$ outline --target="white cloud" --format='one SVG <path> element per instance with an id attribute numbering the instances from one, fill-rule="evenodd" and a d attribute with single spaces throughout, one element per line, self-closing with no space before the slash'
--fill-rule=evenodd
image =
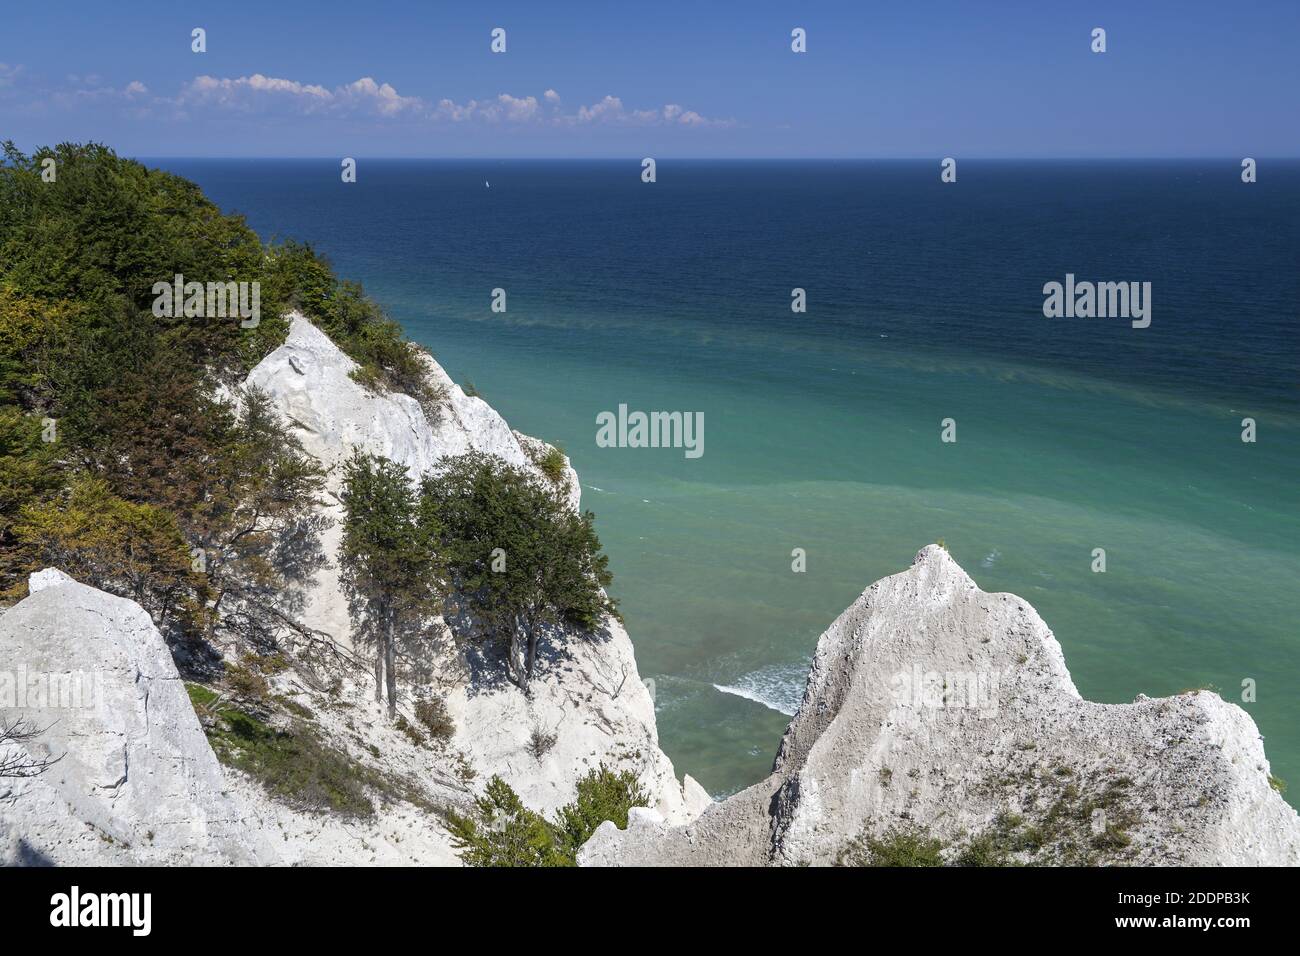
<path id="1" fill-rule="evenodd" d="M 71 107 L 84 102 L 119 102 L 134 115 L 161 110 L 178 119 L 197 118 L 206 110 L 274 116 L 360 117 L 430 123 L 477 123 L 502 126 L 608 126 L 697 128 L 735 125 L 733 120 L 713 120 L 677 104 L 630 110 L 618 96 L 608 95 L 593 104 L 577 106 L 576 111 L 565 111 L 560 93 L 547 87 L 540 98 L 534 95 L 517 96 L 504 92 L 490 98 L 458 102 L 445 97 L 432 104 L 418 96 L 401 95 L 391 84 L 366 76 L 335 88 L 257 73 L 237 77 L 196 76 L 173 97 L 154 95 L 141 80 L 133 80 L 121 89 L 105 85 L 99 76 L 69 74 L 62 89 L 48 91 L 49 100 L 56 106 Z M 0 89 L 11 85 L 23 68 L 0 63 Z"/>
<path id="2" fill-rule="evenodd" d="M 285 108 L 308 114 L 321 112 L 371 114 L 389 118 L 401 116 L 456 123 L 578 125 L 672 126 L 695 127 L 735 125 L 730 121 L 712 120 L 674 103 L 655 109 L 629 110 L 619 97 L 608 96 L 589 106 L 580 106 L 575 113 L 563 113 L 561 96 L 555 89 L 545 89 L 540 100 L 532 95 L 519 97 L 505 92 L 488 99 L 471 99 L 460 103 L 444 97 L 431 106 L 418 96 L 403 96 L 392 86 L 367 76 L 332 90 L 323 86 L 256 74 L 235 79 L 198 76 L 184 88 L 178 101 L 184 107 L 206 105 L 247 112 Z"/>
<path id="3" fill-rule="evenodd" d="M 504 93 L 492 100 L 470 100 L 462 105 L 445 98 L 439 101 L 435 109 L 429 114 L 432 119 L 462 123 L 476 120 L 492 123 L 524 123 L 537 120 L 540 115 L 540 105 L 536 97 L 531 96 L 520 98 Z"/>
<path id="4" fill-rule="evenodd" d="M 423 110 L 424 104 L 420 98 L 400 95 L 394 87 L 387 83 L 380 84 L 370 77 L 364 77 L 335 91 L 335 100 L 342 104 L 350 104 L 363 109 L 369 106 L 385 116 L 393 116 L 407 111 L 418 112 Z"/>
<path id="5" fill-rule="evenodd" d="M 176 104 L 187 110 L 199 107 L 213 107 L 238 112 L 273 113 L 279 111 L 302 114 L 346 114 L 373 115 L 387 118 L 407 114 L 419 115 L 426 111 L 425 102 L 418 97 L 402 96 L 391 84 L 379 82 L 368 76 L 334 88 L 282 78 L 254 74 L 235 78 L 219 78 L 205 75 L 196 77 L 182 89 Z"/>
<path id="6" fill-rule="evenodd" d="M 322 86 L 256 74 L 237 78 L 220 78 L 204 75 L 198 76 L 182 89 L 178 100 L 183 106 L 210 105 L 240 111 L 253 111 L 284 105 L 310 112 L 327 107 L 334 99 L 334 94 Z"/>
<path id="7" fill-rule="evenodd" d="M 596 125 L 704 127 L 728 127 L 736 125 L 733 120 L 712 120 L 676 104 L 669 104 L 657 109 L 629 110 L 618 96 L 607 95 L 592 105 L 580 106 L 575 113 L 560 113 L 561 96 L 553 89 L 548 89 L 543 93 L 542 104 L 533 96 L 521 98 L 502 93 L 494 100 L 481 101 L 472 99 L 462 104 L 446 98 L 440 100 L 430 114 L 435 119 L 460 123 L 478 120 L 489 123 L 511 122 L 515 123 L 538 122 L 561 126 Z"/>
<path id="8" fill-rule="evenodd" d="M 620 98 L 608 95 L 590 107 L 584 106 L 580 107 L 575 117 L 578 123 L 586 123 L 616 121 L 623 118 L 627 115 L 623 104 Z"/>
<path id="9" fill-rule="evenodd" d="M 692 110 L 688 110 L 677 104 L 668 104 L 658 109 L 627 110 L 619 97 L 607 95 L 595 104 L 580 107 L 576 114 L 561 118 L 564 122 L 580 124 L 610 124 L 640 126 L 728 127 L 736 125 L 733 120 L 711 120 Z"/>

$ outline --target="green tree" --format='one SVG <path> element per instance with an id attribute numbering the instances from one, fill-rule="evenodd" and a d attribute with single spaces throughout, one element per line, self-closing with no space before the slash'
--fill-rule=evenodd
<path id="1" fill-rule="evenodd" d="M 185 627 L 202 624 L 207 595 L 207 581 L 193 570 L 190 550 L 172 514 L 155 506 L 127 502 L 113 495 L 103 480 L 82 476 L 73 480 L 67 491 L 50 500 L 23 506 L 12 530 L 26 558 L 25 567 L 56 566 L 81 582 L 135 599 L 164 629 L 173 622 Z"/>
<path id="2" fill-rule="evenodd" d="M 210 474 L 202 484 L 203 497 L 186 510 L 187 536 L 202 553 L 213 595 L 210 622 L 237 623 L 238 632 L 271 643 L 276 623 L 289 622 L 292 608 L 284 606 L 283 596 L 304 585 L 325 561 L 318 538 L 329 522 L 314 510 L 321 502 L 324 473 L 276 413 L 267 394 L 251 387 L 240 391 L 240 409 L 217 448 Z"/>
<path id="3" fill-rule="evenodd" d="M 627 769 L 616 773 L 602 763 L 596 770 L 592 770 L 578 783 L 576 800 L 560 809 L 554 826 L 562 853 L 568 858 L 576 860 L 577 852 L 604 821 L 611 821 L 620 829 L 627 829 L 628 813 L 633 806 L 650 806 L 650 799 L 642 789 L 636 775 Z"/>
<path id="4" fill-rule="evenodd" d="M 540 642 L 544 635 L 562 636 L 565 626 L 596 627 L 618 611 L 603 590 L 612 580 L 589 512 L 575 513 L 555 487 L 496 458 L 475 452 L 445 460 L 437 472 L 423 479 L 420 500 L 422 522 L 433 534 L 456 596 L 486 628 L 488 635 L 506 640 L 507 675 L 525 691 L 535 672 Z"/>
<path id="5" fill-rule="evenodd" d="M 448 827 L 453 843 L 465 865 L 479 867 L 553 867 L 571 865 L 558 848 L 555 830 L 542 816 L 526 808 L 514 790 L 498 776 L 494 776 L 486 786 L 484 795 L 475 800 L 475 815 L 448 814 Z"/>
<path id="6" fill-rule="evenodd" d="M 386 684 L 390 719 L 396 715 L 396 659 L 398 642 L 413 637 L 425 620 L 439 609 L 440 580 L 428 529 L 420 522 L 417 501 L 406 468 L 387 459 L 356 452 L 345 464 L 342 498 L 345 514 L 339 557 L 342 581 L 358 631 L 376 645 L 376 701 L 380 701 Z"/>
<path id="7" fill-rule="evenodd" d="M 4 145 L 5 164 L 0 182 L 0 276 L 28 295 L 49 301 L 74 300 L 88 304 L 91 315 L 108 314 L 125 305 L 141 322 L 184 352 L 196 364 L 224 367 L 237 360 L 246 329 L 224 318 L 153 317 L 151 310 L 153 284 L 179 273 L 198 281 L 258 280 L 263 260 L 262 243 L 240 216 L 226 216 L 190 181 L 118 157 L 102 144 L 64 144 L 26 156 L 8 143 Z M 42 160 L 54 159 L 58 178 L 52 183 L 41 181 Z"/>
<path id="8" fill-rule="evenodd" d="M 20 404 L 29 409 L 49 407 L 53 399 L 53 377 L 60 363 L 66 361 L 65 349 L 69 330 L 75 323 L 84 319 L 82 307 L 75 303 L 47 301 L 20 294 L 10 286 L 0 284 L 0 402 Z"/>
<path id="9" fill-rule="evenodd" d="M 454 845 L 464 865 L 480 867 L 552 867 L 575 866 L 578 852 L 602 822 L 611 821 L 622 830 L 626 828 L 630 807 L 649 805 L 649 799 L 640 786 L 635 774 L 627 770 L 616 773 L 602 764 L 578 782 L 575 801 L 559 809 L 554 822 L 527 808 L 514 790 L 497 775 L 490 780 L 483 796 L 476 799 L 474 812 L 467 815 L 449 813 L 447 826 Z"/>
<path id="10" fill-rule="evenodd" d="M 22 508 L 57 490 L 63 481 L 53 451 L 53 445 L 42 440 L 42 426 L 40 420 L 12 406 L 0 406 L 0 596 L 25 589 L 20 576 L 26 568 L 19 552 L 20 542 L 12 530 Z"/>

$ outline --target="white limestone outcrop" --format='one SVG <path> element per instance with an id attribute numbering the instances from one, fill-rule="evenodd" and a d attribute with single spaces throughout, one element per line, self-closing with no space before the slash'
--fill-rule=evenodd
<path id="1" fill-rule="evenodd" d="M 711 801 L 695 781 L 678 784 L 670 761 L 658 746 L 653 704 L 638 672 L 631 642 L 621 625 L 613 621 L 605 632 L 571 635 L 564 651 L 545 663 L 529 697 L 505 681 L 484 682 L 482 663 L 471 650 L 444 645 L 428 663 L 430 682 L 444 698 L 456 727 L 454 742 L 483 780 L 499 773 L 531 808 L 548 812 L 572 800 L 577 780 L 602 762 L 635 770 L 665 816 L 681 822 L 694 817 Z M 428 353 L 421 353 L 429 379 L 442 398 L 427 409 L 409 395 L 370 392 L 350 376 L 358 365 L 303 316 L 293 312 L 287 340 L 253 369 L 245 384 L 264 391 L 293 428 L 305 450 L 330 470 L 326 487 L 333 500 L 341 480 L 339 465 L 357 449 L 406 465 L 413 480 L 433 470 L 443 458 L 475 450 L 544 477 L 536 464 L 551 446 L 513 431 L 483 399 L 465 394 Z M 341 536 L 341 509 L 334 499 L 324 511 L 334 522 L 321 542 L 332 564 L 320 572 L 308 596 L 302 623 L 350 646 L 351 623 L 338 579 L 336 556 Z M 572 508 L 580 505 L 579 479 L 566 460 L 561 486 Z M 545 755 L 536 756 L 532 744 L 534 732 L 556 739 Z"/>
<path id="2" fill-rule="evenodd" d="M 203 864 L 276 864 L 281 856 L 247 803 L 230 792 L 221 768 L 201 728 L 165 642 L 145 612 L 135 603 L 80 584 L 54 568 L 30 575 L 30 596 L 0 615 L 0 724 L 43 731 L 35 739 L 8 747 L 9 755 L 26 750 L 25 760 L 56 759 L 44 774 L 23 779 L 0 779 L 0 865 Z"/>
<path id="3" fill-rule="evenodd" d="M 1246 712 L 1207 690 L 1113 706 L 1082 700 L 1070 678 L 1059 643 L 1031 606 L 1014 595 L 984 593 L 942 548 L 931 545 L 918 554 L 912 568 L 872 584 L 821 636 L 799 711 L 785 732 L 771 777 L 711 808 L 689 826 L 672 826 L 651 812 L 634 813 L 626 832 L 604 823 L 579 855 L 584 865 L 783 865 L 832 863 L 862 835 L 880 839 L 899 827 L 921 827 L 957 853 L 974 838 L 1008 827 L 1047 845 L 1037 862 L 1075 862 L 1201 865 L 1300 865 L 1300 818 L 1272 787 L 1260 733 Z M 1034 853 L 1021 849 L 1017 860 L 1034 861 Z"/>

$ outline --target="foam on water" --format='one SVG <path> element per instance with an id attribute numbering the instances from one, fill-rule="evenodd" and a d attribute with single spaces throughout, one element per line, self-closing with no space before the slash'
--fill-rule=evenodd
<path id="1" fill-rule="evenodd" d="M 744 675 L 732 685 L 712 684 L 717 691 L 750 700 L 779 713 L 792 717 L 796 713 L 804 692 L 810 659 L 787 664 L 767 666 Z"/>

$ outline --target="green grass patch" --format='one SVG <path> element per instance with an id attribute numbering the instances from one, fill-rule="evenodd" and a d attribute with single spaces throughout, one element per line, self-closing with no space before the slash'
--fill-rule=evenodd
<path id="1" fill-rule="evenodd" d="M 192 705 L 197 709 L 201 707 L 210 707 L 219 699 L 219 695 L 214 691 L 201 684 L 186 681 L 185 686 Z"/>
<path id="2" fill-rule="evenodd" d="M 537 462 L 538 469 L 551 481 L 558 484 L 564 478 L 567 461 L 566 457 L 561 449 L 552 446 L 543 454 Z"/>
<path id="3" fill-rule="evenodd" d="M 840 866 L 869 867 L 931 867 L 944 865 L 942 853 L 944 847 L 942 841 L 931 836 L 924 828 L 913 826 L 900 826 L 891 829 L 883 837 L 876 837 L 866 834 L 851 842 L 840 854 L 836 862 Z"/>
<path id="4" fill-rule="evenodd" d="M 271 795 L 295 807 L 313 811 L 330 811 L 353 816 L 372 817 L 376 809 L 367 791 L 383 788 L 383 778 L 358 764 L 345 754 L 325 743 L 315 730 L 302 721 L 294 721 L 289 728 L 279 729 L 244 711 L 230 708 L 221 712 L 207 732 L 213 750 L 222 762 L 243 771 L 259 781 Z"/>

